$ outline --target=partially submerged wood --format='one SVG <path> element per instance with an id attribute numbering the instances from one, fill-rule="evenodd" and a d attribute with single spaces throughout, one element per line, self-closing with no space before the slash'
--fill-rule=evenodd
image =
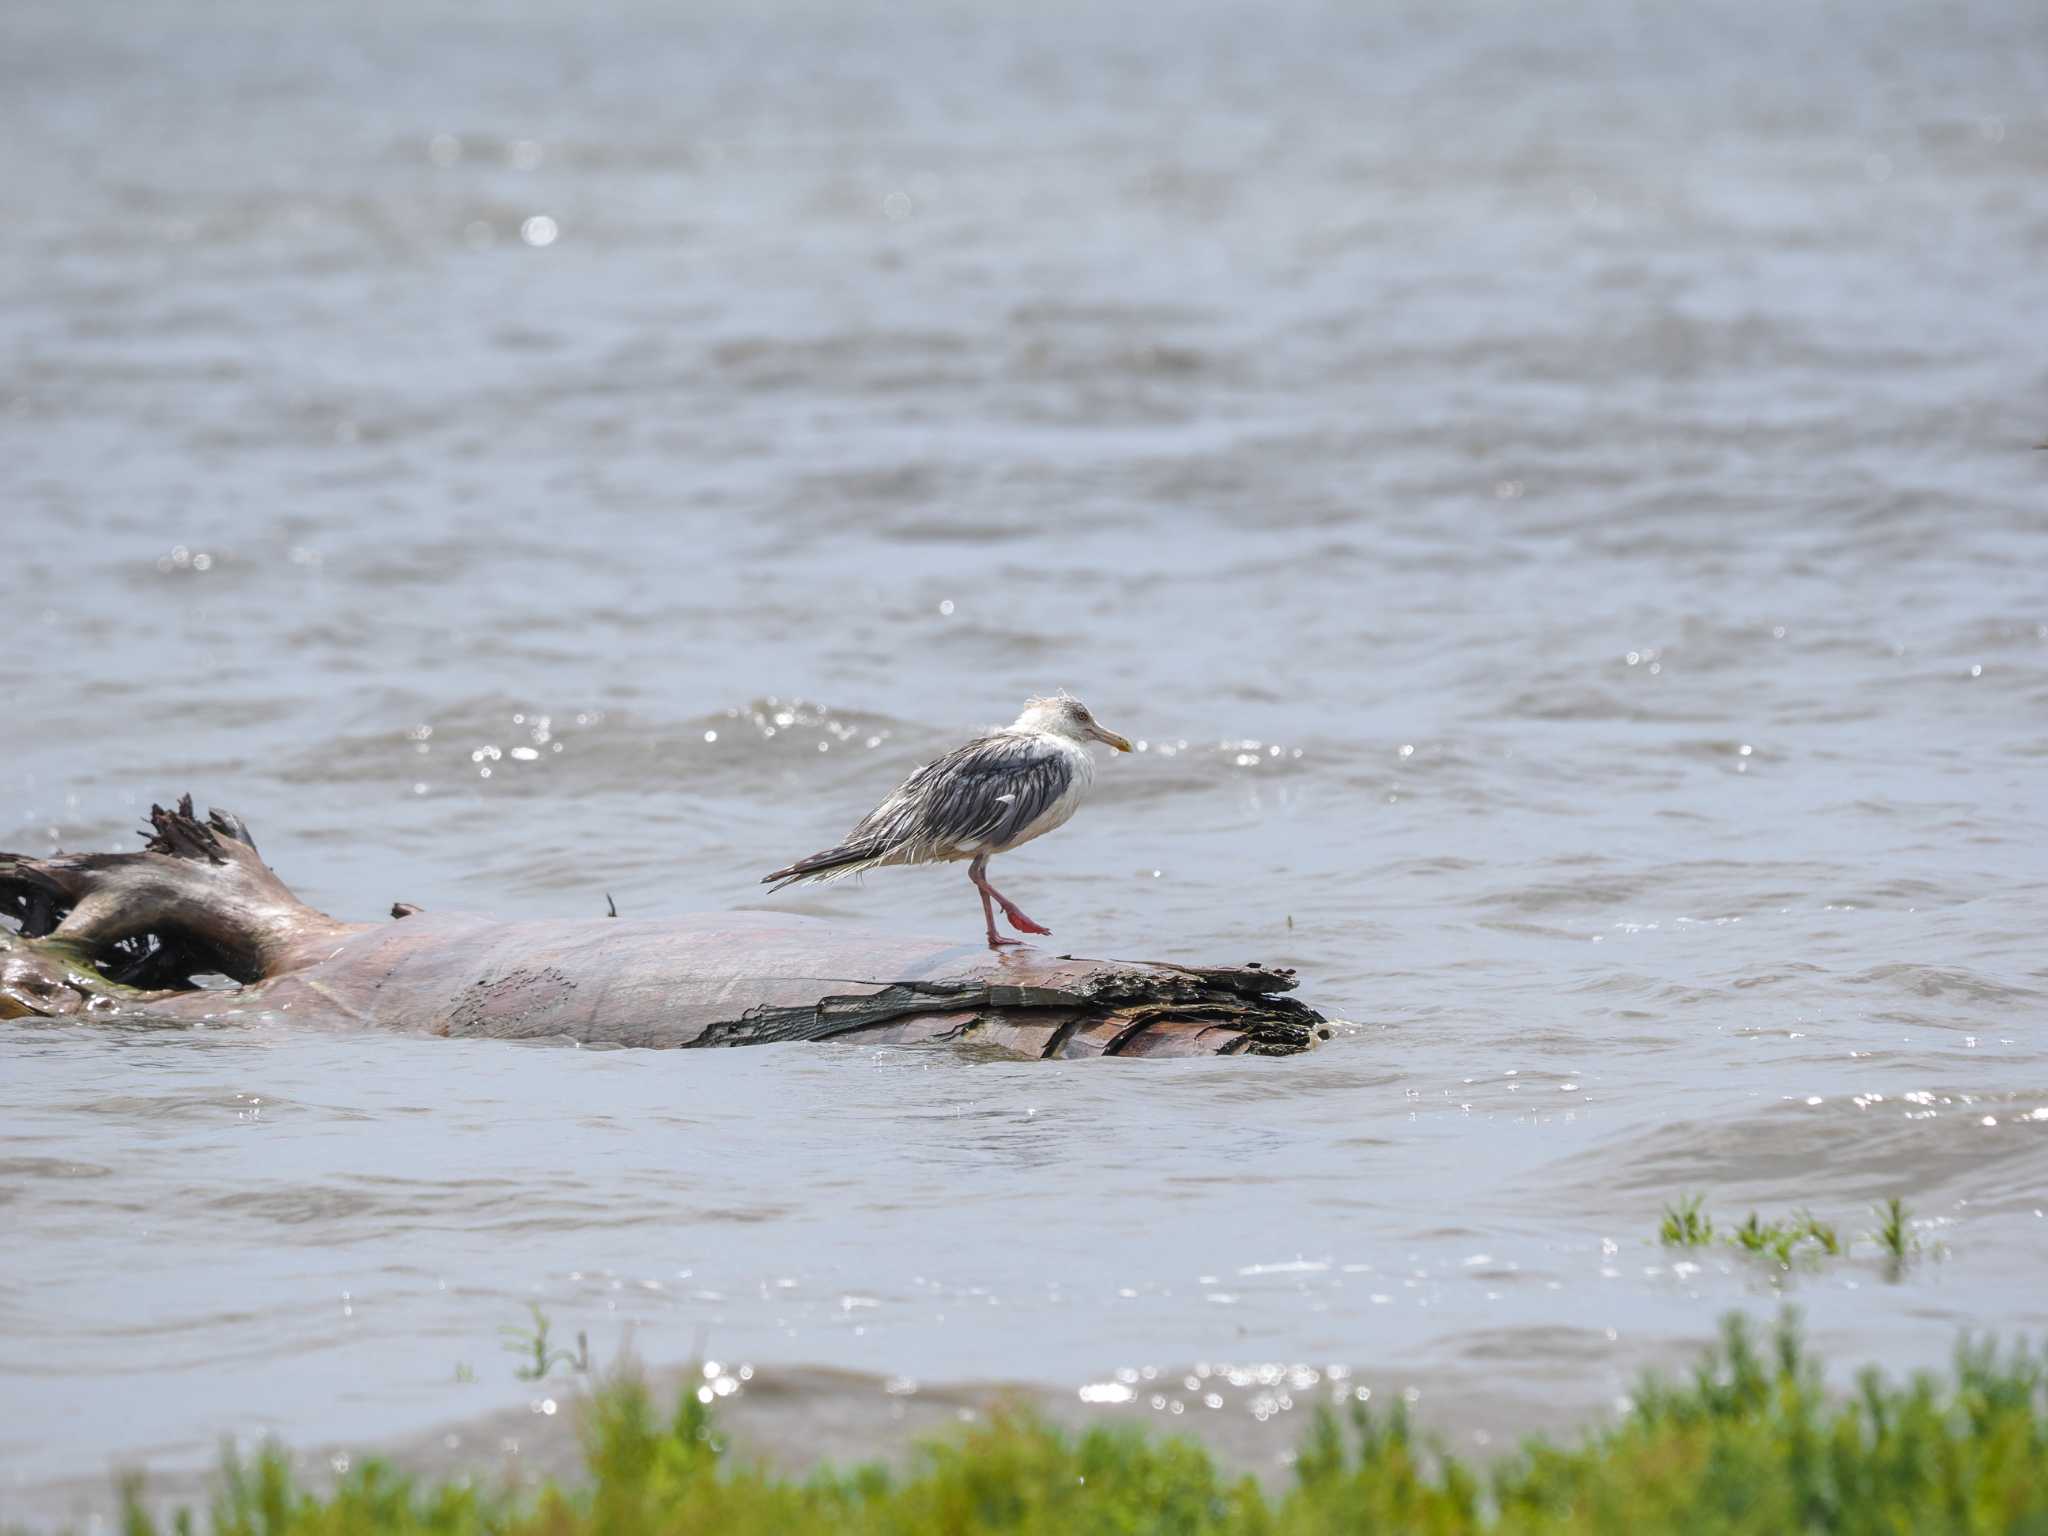
<path id="1" fill-rule="evenodd" d="M 451 1036 L 567 1040 L 589 1045 L 685 1047 L 834 1039 L 874 1042 L 968 1041 L 1018 1056 L 1287 1054 L 1306 1049 L 1329 1032 L 1321 1016 L 1284 994 L 1295 986 L 1291 971 L 1096 960 L 862 932 L 815 919 L 747 912 L 640 921 L 501 922 L 473 914 L 431 914 L 399 902 L 388 924 L 345 923 L 303 905 L 262 861 L 245 823 L 218 810 L 199 820 L 187 796 L 174 811 L 153 806 L 146 849 L 132 854 L 0 856 L 0 913 L 19 923 L 18 935 L 0 929 L 0 1018 L 115 1012 L 183 1020 L 252 1008 Z M 240 984 L 234 991 L 196 987 L 194 978 L 218 973 Z"/>

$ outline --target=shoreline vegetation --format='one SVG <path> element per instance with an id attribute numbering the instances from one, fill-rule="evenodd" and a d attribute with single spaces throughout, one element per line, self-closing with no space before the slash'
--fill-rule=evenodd
<path id="1" fill-rule="evenodd" d="M 631 1536 L 871 1533 L 875 1536 L 969 1536 L 980 1533 L 1200 1536 L 1320 1536 L 1320 1532 L 1551 1533 L 2011 1532 L 2048 1530 L 2048 1356 L 1965 1340 L 1948 1371 L 1893 1383 L 1869 1367 L 1847 1393 L 1824 1390 L 1821 1367 L 1788 1312 L 1765 1338 L 1737 1315 L 1688 1376 L 1644 1379 L 1620 1418 L 1564 1443 L 1533 1440 L 1486 1466 L 1459 1459 L 1413 1426 L 1401 1403 L 1384 1412 L 1362 1401 L 1318 1413 L 1296 1456 L 1292 1482 L 1277 1492 L 1223 1472 L 1203 1446 L 1124 1425 L 1069 1434 L 1022 1410 L 1001 1413 L 953 1438 L 925 1443 L 907 1472 L 865 1466 L 790 1480 L 728 1455 L 713 1406 L 689 1390 L 665 1413 L 636 1371 L 622 1370 L 596 1388 L 583 1408 L 584 1478 L 523 1493 L 498 1493 L 465 1481 L 421 1484 L 372 1459 L 351 1467 L 323 1494 L 298 1485 L 281 1449 L 225 1460 L 212 1510 L 156 1517 L 140 1478 L 123 1485 L 125 1536 Z"/>

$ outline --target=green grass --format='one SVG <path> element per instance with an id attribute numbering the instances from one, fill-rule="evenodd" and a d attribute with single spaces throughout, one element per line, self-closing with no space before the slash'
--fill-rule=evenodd
<path id="1" fill-rule="evenodd" d="M 1743 1224 L 1733 1230 L 1730 1241 L 1753 1256 L 1767 1257 L 1783 1267 L 1789 1267 L 1797 1257 L 1839 1257 L 1843 1251 L 1837 1232 L 1833 1227 L 1804 1212 L 1790 1218 L 1765 1223 L 1753 1210 Z"/>
<path id="2" fill-rule="evenodd" d="M 1911 1232 L 1909 1211 L 1898 1197 L 1892 1197 L 1875 1209 L 1881 1224 L 1870 1236 L 1892 1263 L 1902 1265 L 1921 1250 L 1920 1240 Z"/>
<path id="3" fill-rule="evenodd" d="M 515 1378 L 528 1381 L 543 1379 L 559 1364 L 588 1375 L 591 1368 L 586 1334 L 578 1332 L 578 1350 L 551 1349 L 551 1321 L 537 1304 L 527 1303 L 534 1323 L 530 1329 L 507 1324 L 499 1329 L 505 1349 L 522 1360 L 514 1372 Z"/>
<path id="4" fill-rule="evenodd" d="M 1667 1246 L 1696 1247 L 1709 1245 L 1713 1239 L 1713 1225 L 1710 1217 L 1703 1213 L 1704 1196 L 1682 1197 L 1665 1207 L 1660 1230 L 1660 1241 Z"/>
<path id="5" fill-rule="evenodd" d="M 1808 1211 L 1801 1211 L 1795 1215 L 1794 1221 L 1802 1238 L 1815 1244 L 1828 1257 L 1839 1257 L 1844 1251 L 1836 1228 L 1831 1224 L 1820 1221 Z"/>
<path id="6" fill-rule="evenodd" d="M 1767 1259 L 1782 1269 L 1791 1269 L 1796 1262 L 1848 1256 L 1854 1242 L 1844 1243 L 1837 1228 L 1804 1209 L 1788 1217 L 1768 1221 L 1752 1209 L 1741 1224 L 1727 1230 L 1720 1241 L 1753 1257 Z M 1885 1257 L 1888 1276 L 1899 1279 L 1908 1263 L 1923 1252 L 1922 1244 L 1911 1234 L 1909 1213 L 1901 1200 L 1895 1197 L 1876 1208 L 1881 1227 L 1867 1235 Z M 1662 1245 L 1689 1248 L 1709 1247 L 1716 1241 L 1716 1229 L 1702 1197 L 1695 1194 L 1665 1205 L 1657 1234 Z"/>
<path id="7" fill-rule="evenodd" d="M 1319 1415 L 1301 1447 L 1291 1484 L 1277 1493 L 1224 1473 L 1200 1446 L 1127 1428 L 1097 1427 L 1075 1437 L 1019 1412 L 924 1448 L 907 1474 L 870 1467 L 791 1481 L 736 1462 L 723 1448 L 710 1410 L 688 1393 L 664 1416 L 636 1377 L 614 1379 L 591 1396 L 584 1423 L 587 1469 L 580 1483 L 513 1498 L 457 1484 L 418 1486 L 375 1462 L 357 1465 L 324 1494 L 298 1487 L 281 1452 L 228 1464 L 210 1520 L 155 1524 L 131 1492 L 126 1536 L 210 1530 L 217 1536 L 940 1536 L 1321 1536 L 1355 1532 L 1540 1536 L 1682 1532 L 1710 1536 L 2048 1531 L 2048 1364 L 2033 1353 L 1964 1345 L 1949 1372 L 1894 1385 L 1867 1371 L 1851 1393 L 1831 1396 L 1789 1317 L 1763 1342 L 1737 1318 L 1689 1377 L 1645 1381 L 1620 1421 L 1565 1446 L 1534 1442 L 1488 1467 L 1464 1463 L 1419 1434 L 1402 1411 Z"/>

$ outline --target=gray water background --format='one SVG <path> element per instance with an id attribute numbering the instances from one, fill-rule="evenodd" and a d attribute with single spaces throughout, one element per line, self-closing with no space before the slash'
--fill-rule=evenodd
<path id="1" fill-rule="evenodd" d="M 248 816 L 271 862 L 316 906 L 369 919 L 395 899 L 521 915 L 660 914 L 760 902 L 759 873 L 829 841 L 914 764 L 1060 684 L 1136 739 L 1071 828 L 997 865 L 1003 886 L 1075 952 L 1298 966 L 1306 999 L 1358 1026 L 1303 1060 L 1047 1065 L 858 1046 L 613 1054 L 237 1023 L 198 1032 L 16 1023 L 0 1031 L 0 1511 L 115 1462 L 200 1465 L 224 1435 L 363 1444 L 526 1401 L 498 1332 L 535 1302 L 594 1349 L 1079 1387 L 1125 1368 L 1294 1363 L 1520 1400 L 1545 1424 L 1606 1408 L 1647 1360 L 1679 1357 L 1733 1307 L 1768 1318 L 1788 1294 L 1840 1362 L 1938 1363 L 1962 1329 L 2042 1330 L 2048 1199 L 2047 865 L 2048 265 L 2048 13 L 2032 3 L 1149 7 L 157 6 L 12 0 L 0 14 L 1 847 L 124 847 L 147 805 L 185 790 Z M 1652 1241 L 1662 1202 L 1696 1190 L 1723 1219 L 1806 1206 L 1855 1235 L 1898 1193 L 1945 1252 L 1892 1283 L 1869 1253 L 1782 1278 L 1718 1250 L 1686 1265 Z M 980 914 L 957 868 L 777 899 L 848 922 L 971 937 Z"/>

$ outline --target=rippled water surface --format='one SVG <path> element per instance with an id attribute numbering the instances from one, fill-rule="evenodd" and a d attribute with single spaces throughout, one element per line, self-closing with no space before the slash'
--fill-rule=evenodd
<path id="1" fill-rule="evenodd" d="M 2048 26 L 2038 5 L 1369 6 L 1067 11 L 351 6 L 171 8 L 16 0 L 0 17 L 0 130 L 12 193 L 0 237 L 2 847 L 125 847 L 140 813 L 181 790 L 241 812 L 309 902 L 368 919 L 397 899 L 517 915 L 655 915 L 760 902 L 759 873 L 832 840 L 904 771 L 1039 690 L 1066 684 L 1145 750 L 1109 763 L 1075 825 L 997 866 L 1006 889 L 1078 953 L 1298 966 L 1305 998 L 1358 1027 L 1302 1060 L 1023 1065 L 910 1049 L 585 1052 L 251 1023 L 193 1031 L 13 1023 L 0 1030 L 0 1506 L 51 1514 L 47 1485 L 128 1461 L 196 1465 L 225 1433 L 366 1444 L 526 1400 L 499 1333 L 534 1301 L 595 1351 L 845 1367 L 930 1381 L 1007 1377 L 1070 1390 L 1127 1366 L 1299 1362 L 1588 1413 L 1738 1307 L 1768 1316 L 1789 1293 L 1841 1361 L 1935 1362 L 1962 1330 L 2047 1324 L 2048 454 Z M 1662 1203 L 1694 1190 L 1724 1219 L 1809 1207 L 1855 1234 L 1897 1193 L 1945 1252 L 1890 1280 L 1869 1252 L 1782 1280 L 1719 1249 L 1685 1265 L 1653 1242 Z M 972 937 L 980 911 L 956 867 L 777 899 L 846 922 Z"/>

